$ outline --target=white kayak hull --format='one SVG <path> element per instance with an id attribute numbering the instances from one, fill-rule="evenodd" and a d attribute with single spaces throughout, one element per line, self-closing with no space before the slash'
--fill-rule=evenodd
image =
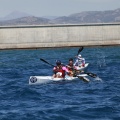
<path id="1" fill-rule="evenodd" d="M 89 63 L 86 63 L 84 67 L 82 67 L 76 66 L 76 69 L 79 70 L 84 70 L 88 67 Z"/>
<path id="2" fill-rule="evenodd" d="M 35 84 L 39 84 L 53 81 L 68 81 L 77 80 L 78 79 L 79 81 L 79 78 L 85 78 L 87 83 L 88 82 L 90 82 L 88 81 L 90 80 L 85 77 L 89 75 L 85 74 L 80 74 L 82 75 L 78 75 L 78 77 L 71 77 L 66 75 L 65 78 L 54 78 L 51 76 L 30 76 L 29 81 L 29 83 L 30 85 Z"/>

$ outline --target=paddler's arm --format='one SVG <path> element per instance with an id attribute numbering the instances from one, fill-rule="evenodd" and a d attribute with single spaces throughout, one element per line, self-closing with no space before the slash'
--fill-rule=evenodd
<path id="1" fill-rule="evenodd" d="M 67 68 L 64 66 L 63 65 L 62 69 L 67 72 L 69 72 Z"/>
<path id="2" fill-rule="evenodd" d="M 62 68 L 68 75 L 72 73 L 66 68 L 68 67 L 63 66 Z"/>
<path id="3" fill-rule="evenodd" d="M 58 72 L 55 66 L 53 69 L 53 73 L 56 74 Z"/>
<path id="4" fill-rule="evenodd" d="M 67 65 L 66 66 L 67 70 L 69 68 L 73 68 L 71 66 Z"/>
<path id="5" fill-rule="evenodd" d="M 77 66 L 78 66 L 78 60 L 77 58 L 74 64 L 72 65 Z"/>

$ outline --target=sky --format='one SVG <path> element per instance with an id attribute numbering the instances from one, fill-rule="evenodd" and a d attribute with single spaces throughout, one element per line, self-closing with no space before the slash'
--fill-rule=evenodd
<path id="1" fill-rule="evenodd" d="M 33 15 L 37 17 L 46 16 L 67 16 L 74 13 L 79 13 L 85 11 L 96 11 L 113 10 L 119 8 L 120 8 L 120 0 L 0 0 L 0 17 L 4 17 L 9 14 L 13 12 L 13 11 L 17 11 L 27 13 L 31 15 Z"/>

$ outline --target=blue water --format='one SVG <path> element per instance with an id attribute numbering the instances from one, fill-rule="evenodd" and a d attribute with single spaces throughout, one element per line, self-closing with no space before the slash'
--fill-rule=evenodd
<path id="1" fill-rule="evenodd" d="M 87 71 L 95 73 L 99 76 L 96 79 L 90 78 L 90 82 L 86 83 L 80 80 L 76 81 L 68 82 L 44 83 L 39 85 L 29 85 L 28 82 L 30 76 L 37 75 L 52 75 L 52 67 L 40 61 L 40 57 L 48 61 L 52 64 L 54 64 L 56 59 L 60 59 L 64 64 L 67 64 L 69 58 L 76 55 L 79 48 L 61 48 L 49 49 L 27 50 L 8 50 L 0 51 L 0 120 L 120 120 L 120 46 L 116 47 L 98 47 L 84 48 L 81 53 L 84 58 L 85 56 L 86 62 L 90 63 Z"/>

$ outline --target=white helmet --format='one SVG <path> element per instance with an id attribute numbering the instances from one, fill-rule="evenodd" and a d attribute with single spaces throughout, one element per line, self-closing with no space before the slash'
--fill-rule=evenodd
<path id="1" fill-rule="evenodd" d="M 78 56 L 78 60 L 79 59 L 82 57 L 80 53 Z"/>
<path id="2" fill-rule="evenodd" d="M 81 54 L 79 54 L 78 57 L 81 57 Z"/>

